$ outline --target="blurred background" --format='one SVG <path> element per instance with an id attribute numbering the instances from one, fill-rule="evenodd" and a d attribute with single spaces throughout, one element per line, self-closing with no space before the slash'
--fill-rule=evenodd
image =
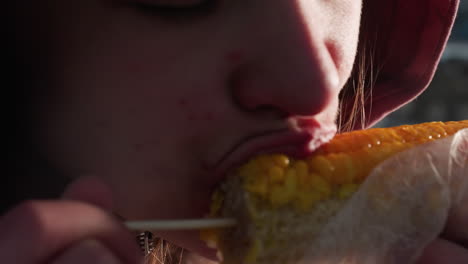
<path id="1" fill-rule="evenodd" d="M 444 121 L 468 119 L 468 1 L 462 1 L 452 34 L 437 71 L 434 78 L 427 91 L 411 103 L 391 114 L 375 126 L 380 127 L 384 127 L 433 121 Z"/>

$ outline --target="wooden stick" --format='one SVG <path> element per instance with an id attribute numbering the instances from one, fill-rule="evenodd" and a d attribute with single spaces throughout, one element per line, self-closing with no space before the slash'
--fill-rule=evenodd
<path id="1" fill-rule="evenodd" d="M 216 219 L 197 219 L 175 220 L 158 220 L 136 221 L 126 221 L 125 224 L 129 229 L 137 231 L 166 230 L 192 230 L 210 228 L 220 228 L 231 227 L 236 225 L 236 220 L 229 218 L 218 218 Z"/>

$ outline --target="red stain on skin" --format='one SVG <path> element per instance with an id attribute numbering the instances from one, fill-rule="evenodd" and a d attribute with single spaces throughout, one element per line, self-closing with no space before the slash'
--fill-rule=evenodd
<path id="1" fill-rule="evenodd" d="M 186 106 L 188 103 L 186 99 L 182 98 L 178 100 L 178 104 L 181 106 Z"/>
<path id="2" fill-rule="evenodd" d="M 229 52 L 226 56 L 227 61 L 232 64 L 236 64 L 240 62 L 243 56 L 241 51 L 237 50 L 236 50 Z"/>

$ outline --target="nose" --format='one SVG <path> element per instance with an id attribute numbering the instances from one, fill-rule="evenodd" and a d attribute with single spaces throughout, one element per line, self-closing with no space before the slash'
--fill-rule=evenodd
<path id="1" fill-rule="evenodd" d="M 336 61 L 336 50 L 333 43 L 328 41 L 325 28 L 327 22 L 319 7 L 315 8 L 310 4 L 306 7 L 300 6 L 302 1 L 269 1 L 262 8 L 262 13 L 249 16 L 250 23 L 246 23 L 250 28 L 243 30 L 246 47 L 246 63 L 236 69 L 231 78 L 231 86 L 234 98 L 241 107 L 249 111 L 254 111 L 258 109 L 273 108 L 288 116 L 308 116 L 318 114 L 328 107 L 338 95 L 340 88 L 340 81 Z"/>

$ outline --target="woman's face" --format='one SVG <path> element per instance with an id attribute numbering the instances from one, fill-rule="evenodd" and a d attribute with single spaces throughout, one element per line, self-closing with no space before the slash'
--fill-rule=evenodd
<path id="1" fill-rule="evenodd" d="M 349 77 L 356 53 L 361 7 L 361 0 L 318 1 L 304 0 L 115 0 L 55 1 L 51 0 L 34 8 L 40 19 L 47 19 L 48 31 L 38 34 L 32 33 L 34 45 L 46 50 L 47 63 L 39 62 L 33 66 L 46 71 L 49 96 L 39 99 L 43 106 L 37 110 L 41 123 L 38 138 L 52 163 L 68 175 L 91 174 L 101 178 L 111 187 L 117 213 L 128 219 L 197 218 L 206 215 L 212 190 L 226 175 L 226 171 L 256 153 L 281 151 L 298 156 L 309 154 L 321 141 L 328 139 L 335 132 L 339 92 Z M 167 234 L 169 239 L 189 249 L 201 250 L 195 235 Z M 30 29 L 39 22 L 30 20 Z"/>

